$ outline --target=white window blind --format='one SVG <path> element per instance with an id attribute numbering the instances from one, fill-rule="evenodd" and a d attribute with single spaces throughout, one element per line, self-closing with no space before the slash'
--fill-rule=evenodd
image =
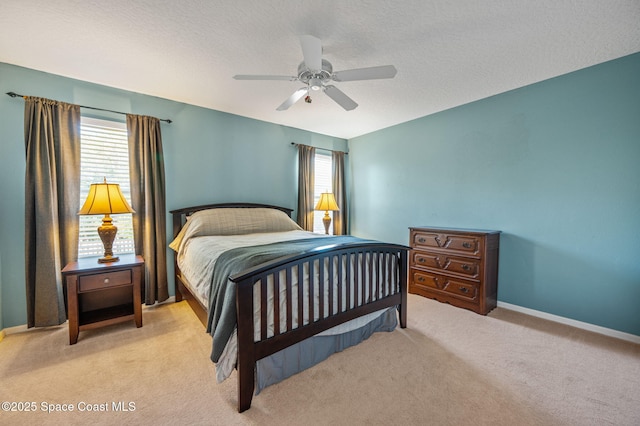
<path id="1" fill-rule="evenodd" d="M 315 152 L 315 171 L 314 175 L 315 179 L 314 196 L 314 207 L 318 202 L 322 192 L 333 192 L 332 187 L 332 156 L 328 154 Z M 314 211 L 314 232 L 325 234 L 325 229 L 322 220 L 324 216 L 324 211 Z M 333 221 L 333 213 L 331 210 L 329 214 Z M 329 233 L 333 234 L 332 226 L 330 226 Z"/>
<path id="2" fill-rule="evenodd" d="M 127 131 L 125 123 L 82 117 L 81 122 L 81 161 L 80 208 L 86 199 L 91 184 L 104 182 L 105 177 L 108 183 L 118 183 L 123 194 L 135 211 L 135 206 L 131 204 Z M 81 215 L 78 251 L 78 257 L 104 256 L 104 247 L 96 229 L 101 225 L 104 215 Z M 113 246 L 114 254 L 135 252 L 131 214 L 112 214 L 113 223 L 118 229 Z"/>

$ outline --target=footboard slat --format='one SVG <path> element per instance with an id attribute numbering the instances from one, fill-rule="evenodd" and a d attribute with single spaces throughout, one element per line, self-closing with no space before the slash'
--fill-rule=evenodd
<path id="1" fill-rule="evenodd" d="M 330 256 L 328 263 L 328 276 L 329 280 L 328 287 L 328 314 L 331 315 L 334 313 L 334 304 L 333 293 L 334 295 L 333 289 L 335 284 L 334 277 L 334 264 L 335 256 Z"/>
<path id="2" fill-rule="evenodd" d="M 318 266 L 319 270 L 318 289 L 319 310 L 318 313 L 318 320 L 322 319 L 324 315 L 324 287 L 325 289 L 324 282 L 325 275 L 324 270 L 325 270 L 324 265 L 326 259 L 321 259 Z"/>
<path id="3" fill-rule="evenodd" d="M 387 271 L 387 262 L 385 261 L 383 262 L 382 263 L 382 271 L 381 288 L 380 290 L 379 297 L 384 297 L 388 294 L 387 293 L 386 287 L 384 283 L 386 282 L 388 278 Z M 386 257 L 387 256 L 383 254 L 383 256 L 385 256 Z"/>
<path id="4" fill-rule="evenodd" d="M 261 339 L 267 339 L 267 320 L 268 308 L 267 304 L 268 300 L 268 292 L 267 285 L 268 283 L 266 274 L 262 274 L 260 278 L 261 287 L 260 298 L 260 321 L 261 335 Z M 238 309 L 238 314 L 240 311 Z"/>
<path id="5" fill-rule="evenodd" d="M 274 324 L 274 334 L 276 335 L 280 334 L 280 291 L 279 280 L 280 274 L 276 272 L 273 276 L 273 292 L 274 302 L 273 304 L 274 308 L 273 312 Z M 286 292 L 289 293 L 289 291 Z"/>
<path id="6" fill-rule="evenodd" d="M 314 272 L 315 260 L 311 260 L 307 263 L 309 264 L 308 287 L 307 300 L 308 298 L 308 320 L 307 324 L 310 324 L 314 322 L 314 286 L 315 276 Z"/>
<path id="7" fill-rule="evenodd" d="M 297 265 L 298 273 L 298 281 L 297 279 L 298 287 L 298 296 L 297 311 L 298 317 L 297 324 L 297 328 L 303 327 L 303 303 L 304 299 L 303 294 L 303 286 L 299 284 L 302 283 L 304 278 L 303 271 L 304 267 L 301 263 Z"/>
<path id="8" fill-rule="evenodd" d="M 343 282 L 342 278 L 343 270 L 342 263 L 343 265 L 344 255 L 338 255 L 338 280 L 337 284 L 339 289 L 343 289 Z M 342 311 L 343 301 L 343 296 L 342 298 L 343 292 L 338 290 L 337 295 L 337 301 L 336 314 Z"/>
<path id="9" fill-rule="evenodd" d="M 377 277 L 375 285 L 375 295 L 376 299 L 380 299 L 382 297 L 381 293 L 382 289 L 384 276 L 382 273 L 384 262 L 384 253 L 377 253 L 377 255 L 380 259 L 377 264 L 377 268 L 375 272 Z"/>
<path id="10" fill-rule="evenodd" d="M 376 261 L 376 251 L 371 254 L 371 261 L 367 262 L 368 266 L 369 280 L 369 293 L 367 302 L 372 302 L 370 301 L 378 300 L 374 292 L 374 287 L 377 287 L 377 281 L 379 277 L 376 273 L 375 277 L 373 273 L 374 269 L 373 265 Z"/>
<path id="11" fill-rule="evenodd" d="M 360 298 L 364 299 L 363 283 L 364 279 L 364 272 L 365 262 L 363 258 L 365 253 L 358 252 L 356 259 L 356 264 L 358 273 L 357 277 L 357 282 L 355 287 L 356 289 L 356 296 L 354 302 L 354 306 L 360 306 L 364 301 Z"/>
<path id="12" fill-rule="evenodd" d="M 350 253 L 345 254 L 346 260 L 346 303 L 342 310 L 343 311 L 350 309 L 351 305 L 351 299 L 352 287 L 351 282 L 353 255 Z"/>
<path id="13" fill-rule="evenodd" d="M 292 309 L 292 291 L 287 290 L 286 297 L 286 326 L 288 330 L 292 329 L 292 320 L 293 316 Z M 292 280 L 292 268 L 286 268 L 286 282 L 291 284 Z"/>

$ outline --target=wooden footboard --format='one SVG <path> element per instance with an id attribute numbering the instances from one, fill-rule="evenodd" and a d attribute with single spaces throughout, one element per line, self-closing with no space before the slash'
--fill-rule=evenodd
<path id="1" fill-rule="evenodd" d="M 368 243 L 331 246 L 266 263 L 229 278 L 237 284 L 238 386 L 238 411 L 242 412 L 250 407 L 255 384 L 254 375 L 256 361 L 335 326 L 364 315 L 387 307 L 398 306 L 401 327 L 406 328 L 407 272 L 407 249 L 403 246 L 380 243 Z M 255 342 L 254 317 L 254 291 L 260 291 L 260 338 Z M 306 323 L 300 314 L 294 322 L 293 312 L 303 312 L 306 307 L 308 315 Z M 284 326 L 272 318 L 286 318 Z M 273 323 L 273 332 L 268 334 L 267 323 Z M 271 322 L 267 317 L 268 312 L 272 312 Z M 284 300 L 279 299 L 284 292 Z M 266 297 L 269 292 L 273 298 Z M 280 312 L 282 305 L 285 312 Z"/>

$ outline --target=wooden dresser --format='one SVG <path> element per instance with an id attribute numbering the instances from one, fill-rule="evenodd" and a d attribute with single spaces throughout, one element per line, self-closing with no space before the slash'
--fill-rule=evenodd
<path id="1" fill-rule="evenodd" d="M 409 285 L 408 292 L 430 298 L 485 315 L 496 306 L 500 231 L 464 229 L 453 229 L 426 227 L 410 228 Z"/>

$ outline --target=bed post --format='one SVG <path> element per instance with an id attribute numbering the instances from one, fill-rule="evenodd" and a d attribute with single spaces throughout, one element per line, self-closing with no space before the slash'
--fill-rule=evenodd
<path id="1" fill-rule="evenodd" d="M 255 358 L 253 304 L 253 284 L 251 280 L 246 280 L 236 283 L 236 301 L 238 358 L 237 362 L 238 384 L 238 412 L 242 412 L 250 408 L 255 384 Z"/>
<path id="2" fill-rule="evenodd" d="M 407 250 L 400 250 L 400 274 L 399 281 L 401 296 L 401 302 L 399 311 L 400 321 L 400 328 L 406 328 L 407 320 L 407 287 L 408 275 L 407 271 L 408 265 L 408 254 Z"/>

